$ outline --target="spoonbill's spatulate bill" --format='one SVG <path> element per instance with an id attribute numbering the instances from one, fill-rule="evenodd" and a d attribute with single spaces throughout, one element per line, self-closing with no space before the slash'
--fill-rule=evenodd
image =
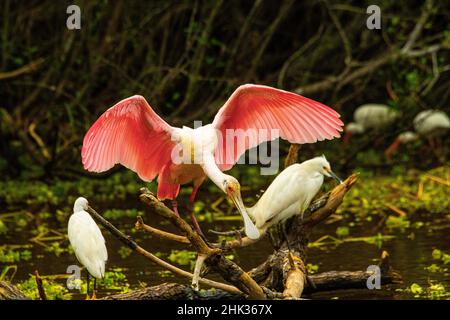
<path id="1" fill-rule="evenodd" d="M 343 183 L 331 170 L 330 165 L 325 156 L 321 156 L 305 161 L 300 164 L 294 164 L 286 168 L 277 176 L 254 206 L 246 209 L 253 218 L 260 233 L 264 234 L 270 227 L 282 222 L 297 214 L 303 215 L 304 211 L 308 208 L 312 200 L 316 195 L 322 186 L 325 176 L 335 178 L 339 183 Z"/>
<path id="2" fill-rule="evenodd" d="M 309 143 L 339 137 L 343 124 L 339 118 L 339 114 L 332 109 L 318 102 L 296 94 L 266 86 L 247 84 L 237 88 L 217 114 L 212 123 L 195 129 L 186 127 L 180 128 L 172 127 L 157 115 L 142 96 L 133 96 L 121 101 L 106 111 L 91 127 L 84 138 L 82 152 L 82 159 L 85 169 L 96 172 L 106 171 L 119 163 L 134 171 L 145 181 L 152 181 L 158 174 L 158 190 L 157 195 L 159 199 L 175 199 L 179 193 L 180 185 L 193 182 L 193 191 L 189 201 L 194 201 L 197 190 L 207 176 L 224 192 L 232 199 L 244 219 L 246 234 L 252 238 L 260 237 L 248 216 L 242 203 L 239 181 L 221 172 L 231 168 L 245 151 L 265 141 L 269 141 L 280 137 L 292 143 Z M 226 143 L 220 143 L 219 138 L 227 136 L 227 130 L 240 130 L 270 130 L 264 135 L 252 134 L 252 139 L 246 139 L 244 143 L 238 143 L 234 140 Z M 174 154 L 182 158 L 181 162 L 173 160 Z M 182 151 L 172 151 L 180 146 Z"/>
<path id="3" fill-rule="evenodd" d="M 87 296 L 89 296 L 89 274 L 94 277 L 94 281 L 93 298 L 95 298 L 96 286 L 96 279 L 100 279 L 104 277 L 105 271 L 105 264 L 108 258 L 107 251 L 105 244 L 105 240 L 98 226 L 88 212 L 86 212 L 88 205 L 88 201 L 84 198 L 80 197 L 75 201 L 74 208 L 74 212 L 69 219 L 68 228 L 68 237 L 75 254 L 79 262 L 86 267 L 88 273 L 87 278 Z"/>

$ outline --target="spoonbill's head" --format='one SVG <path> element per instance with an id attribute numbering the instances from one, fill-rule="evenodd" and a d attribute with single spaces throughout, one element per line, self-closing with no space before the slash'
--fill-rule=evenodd
<path id="1" fill-rule="evenodd" d="M 77 198 L 74 204 L 74 212 L 84 211 L 88 209 L 88 200 L 82 197 L 78 197 L 80 198 Z"/>
<path id="2" fill-rule="evenodd" d="M 364 133 L 364 128 L 361 124 L 354 122 L 349 122 L 345 127 L 345 134 L 343 138 L 344 143 L 345 142 L 348 142 L 350 138 L 352 135 L 356 135 Z"/>
<path id="3" fill-rule="evenodd" d="M 250 219 L 242 200 L 240 184 L 237 179 L 233 177 L 228 175 L 224 175 L 224 181 L 223 179 L 222 189 L 233 202 L 243 218 L 245 227 L 245 232 L 248 237 L 252 239 L 257 239 L 260 237 L 260 233 L 254 224 Z"/>
<path id="4" fill-rule="evenodd" d="M 225 175 L 224 177 L 222 189 L 227 195 L 234 203 L 238 209 L 243 208 L 245 211 L 245 208 L 242 201 L 241 193 L 241 189 L 239 181 L 235 178 L 229 175 Z"/>
<path id="5" fill-rule="evenodd" d="M 322 155 L 322 156 L 314 158 L 306 162 L 304 162 L 308 164 L 306 170 L 310 171 L 312 173 L 318 173 L 331 178 L 335 179 L 338 183 L 342 183 L 342 181 L 331 169 L 331 167 L 329 163 L 324 155 Z"/>

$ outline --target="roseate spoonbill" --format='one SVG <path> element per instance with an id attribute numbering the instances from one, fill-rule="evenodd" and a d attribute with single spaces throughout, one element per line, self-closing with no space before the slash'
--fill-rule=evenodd
<path id="1" fill-rule="evenodd" d="M 299 214 L 303 217 L 303 213 L 309 206 L 312 200 L 321 188 L 324 180 L 324 176 L 331 177 L 341 183 L 343 182 L 337 175 L 332 172 L 330 165 L 325 156 L 321 156 L 299 163 L 293 164 L 285 169 L 277 176 L 254 206 L 247 208 L 247 212 L 254 220 L 260 234 L 264 234 L 270 227 L 282 223 L 293 216 Z"/>
<path id="2" fill-rule="evenodd" d="M 445 134 L 450 128 L 450 121 L 446 113 L 442 111 L 428 109 L 430 110 L 425 110 L 417 114 L 413 121 L 413 125 L 415 132 L 407 131 L 400 134 L 398 136 L 390 146 L 385 150 L 385 154 L 388 158 L 395 152 L 402 143 L 407 143 L 418 140 L 421 137 L 428 139 L 431 147 L 434 148 L 434 144 L 433 139 Z"/>
<path id="3" fill-rule="evenodd" d="M 89 274 L 94 277 L 94 285 L 92 299 L 96 299 L 96 278 L 100 279 L 104 277 L 105 271 L 105 266 L 108 256 L 104 238 L 98 226 L 88 212 L 86 212 L 88 205 L 87 199 L 80 197 L 78 197 L 74 204 L 73 214 L 71 216 L 68 223 L 68 237 L 72 247 L 78 260 L 87 270 L 87 295 L 86 299 L 89 299 Z"/>
<path id="4" fill-rule="evenodd" d="M 349 140 L 352 135 L 362 134 L 368 130 L 380 130 L 392 124 L 398 116 L 398 112 L 386 105 L 378 104 L 364 104 L 357 108 L 354 113 L 353 117 L 354 121 L 349 123 L 345 126 L 345 134 L 343 140 L 345 143 Z"/>
<path id="5" fill-rule="evenodd" d="M 233 201 L 243 218 L 247 236 L 254 239 L 259 237 L 257 230 L 246 212 L 241 198 L 239 182 L 233 177 L 222 172 L 231 168 L 245 151 L 265 141 L 270 141 L 280 137 L 292 143 L 309 143 L 339 137 L 343 125 L 336 111 L 318 102 L 290 92 L 261 85 L 246 84 L 237 88 L 217 113 L 212 123 L 195 129 L 172 127 L 157 115 L 142 96 L 133 96 L 119 102 L 104 113 L 91 127 L 84 138 L 82 152 L 82 159 L 85 169 L 96 172 L 106 171 L 118 163 L 136 172 L 143 181 L 151 181 L 158 175 L 158 188 L 157 195 L 159 199 L 171 199 L 175 211 L 177 207 L 175 200 L 181 185 L 193 181 L 193 190 L 189 200 L 192 204 L 199 187 L 207 176 Z M 251 133 L 239 141 L 239 135 L 224 143 L 219 139 L 226 137 L 231 130 Z M 174 154 L 190 161 L 173 161 Z M 198 231 L 200 230 L 192 211 L 191 218 Z M 267 134 L 257 134 L 265 129 Z"/>

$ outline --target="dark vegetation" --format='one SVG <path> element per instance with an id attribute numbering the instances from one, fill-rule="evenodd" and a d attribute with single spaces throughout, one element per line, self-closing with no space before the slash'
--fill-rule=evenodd
<path id="1" fill-rule="evenodd" d="M 450 7 L 443 1 L 375 1 L 382 11 L 382 30 L 366 29 L 367 8 L 373 1 L 74 1 L 82 10 L 81 30 L 70 31 L 66 27 L 66 8 L 70 3 L 50 1 L 24 1 L 2 0 L 0 5 L 0 192 L 0 280 L 13 280 L 16 273 L 20 274 L 20 264 L 32 260 L 48 265 L 49 260 L 73 254 L 64 234 L 73 201 L 80 195 L 86 196 L 106 218 L 128 231 L 143 210 L 136 202 L 138 191 L 144 184 L 136 175 L 120 166 L 104 174 L 92 175 L 82 169 L 80 154 L 84 134 L 101 113 L 121 99 L 136 94 L 144 95 L 156 112 L 171 124 L 192 126 L 195 119 L 208 123 L 236 87 L 245 83 L 259 83 L 297 92 L 336 108 L 346 123 L 351 121 L 354 109 L 363 103 L 384 103 L 402 112 L 402 116 L 392 130 L 380 133 L 368 133 L 345 146 L 340 139 L 300 147 L 300 161 L 325 153 L 334 170 L 342 175 L 355 171 L 363 173 L 337 212 L 343 217 L 308 245 L 313 248 L 328 248 L 356 242 L 368 243 L 381 249 L 384 243 L 397 236 L 409 239 L 422 232 L 438 237 L 437 223 L 448 230 L 449 198 L 448 136 L 443 137 L 440 153 L 431 152 L 424 140 L 405 146 L 389 161 L 382 153 L 400 131 L 411 128 L 411 121 L 420 110 L 433 108 L 450 111 Z M 419 256 L 427 262 L 427 277 L 407 279 L 398 290 L 419 298 L 448 298 L 448 284 L 433 280 L 439 275 L 448 280 L 449 248 L 443 243 L 426 247 Z M 214 186 L 206 183 L 201 190 L 195 208 L 202 224 L 232 218 L 232 206 Z M 241 180 L 246 203 L 253 204 L 259 190 L 265 188 L 273 177 L 261 177 L 256 167 L 239 165 L 231 173 Z M 129 291 L 131 272 L 116 261 L 109 268 L 103 285 L 109 292 L 120 293 Z M 71 298 L 60 275 L 41 273 L 48 298 Z M 190 269 L 195 255 L 192 251 L 172 249 L 169 253 L 157 253 L 177 265 Z M 20 275 L 20 289 L 33 298 L 38 298 L 34 276 Z M 120 257 L 125 260 L 132 253 L 124 247 L 119 247 Z M 394 259 L 397 253 L 416 254 L 406 247 L 390 253 Z M 281 143 L 281 156 L 286 156 L 289 144 Z M 313 274 L 320 266 L 308 263 L 308 271 Z M 366 224 L 372 225 L 361 234 L 357 229 Z M 18 234 L 26 234 L 30 238 L 15 240 Z M 181 195 L 182 200 L 191 190 L 184 188 Z M 160 270 L 158 278 L 170 277 Z"/>
<path id="2" fill-rule="evenodd" d="M 84 134 L 98 116 L 117 101 L 134 94 L 144 95 L 159 114 L 173 125 L 191 125 L 195 119 L 208 123 L 232 91 L 242 83 L 260 83 L 298 92 L 328 104 L 340 112 L 346 122 L 350 121 L 353 110 L 360 104 L 372 102 L 388 104 L 404 112 L 398 130 L 408 127 L 411 119 L 423 108 L 448 108 L 449 102 L 449 8 L 444 2 L 400 1 L 379 1 L 382 12 L 382 30 L 366 29 L 366 8 L 372 2 L 348 1 L 344 3 L 332 1 L 150 1 L 75 1 L 82 9 L 81 30 L 71 31 L 66 28 L 66 3 L 50 1 L 1 1 L 0 100 L 1 145 L 0 168 L 3 177 L 18 178 L 45 178 L 84 175 L 80 162 L 80 149 Z M 358 164 L 351 158 L 344 161 L 339 144 L 326 144 L 331 162 L 352 167 Z M 414 165 L 434 165 L 437 161 L 420 158 Z M 317 154 L 317 146 L 306 146 L 302 154 Z M 395 132 L 387 132 L 386 138 L 394 138 Z"/>

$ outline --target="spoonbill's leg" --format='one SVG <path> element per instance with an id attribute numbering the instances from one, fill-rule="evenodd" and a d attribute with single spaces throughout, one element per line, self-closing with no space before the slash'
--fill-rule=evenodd
<path id="1" fill-rule="evenodd" d="M 87 279 L 86 277 L 87 281 L 86 298 L 85 300 L 89 300 L 90 299 L 89 294 L 89 281 L 90 283 L 89 279 L 90 281 L 89 277 L 89 273 L 86 269 L 87 275 Z"/>
<path id="2" fill-rule="evenodd" d="M 172 202 L 171 202 L 174 213 L 179 217 L 180 217 L 178 210 L 178 204 L 177 200 L 172 200 Z"/>
<path id="3" fill-rule="evenodd" d="M 195 186 L 194 185 L 193 190 L 189 198 L 189 211 L 192 222 L 196 231 L 204 238 L 206 238 L 203 233 L 197 220 L 195 216 L 194 209 L 194 203 L 197 192 L 199 188 L 199 186 Z"/>

